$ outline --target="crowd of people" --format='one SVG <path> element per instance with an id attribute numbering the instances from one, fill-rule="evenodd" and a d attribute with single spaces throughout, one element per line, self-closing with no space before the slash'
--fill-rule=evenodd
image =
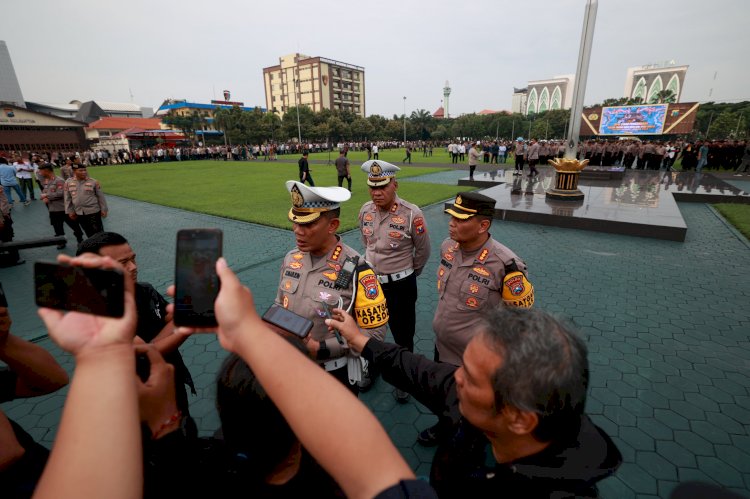
<path id="1" fill-rule="evenodd" d="M 614 473 L 623 459 L 613 441 L 584 414 L 589 369 L 586 346 L 570 324 L 534 307 L 534 289 L 525 260 L 491 236 L 495 200 L 474 192 L 460 192 L 444 211 L 451 217 L 438 255 L 431 255 L 431 233 L 421 209 L 398 195 L 398 166 L 374 158 L 361 165 L 371 200 L 359 208 L 359 227 L 364 255 L 345 244 L 337 233 L 351 190 L 340 185 L 353 174 L 342 150 L 339 187 L 316 187 L 309 177 L 285 183 L 292 201 L 288 214 L 293 230 L 293 247 L 281 261 L 275 304 L 312 322 L 312 329 L 303 339 L 260 319 L 251 295 L 221 258 L 215 265 L 222 287 L 215 304 L 218 341 L 229 353 L 217 376 L 216 399 L 221 425 L 214 437 L 198 437 L 189 402 L 194 383 L 178 351 L 187 337 L 207 331 L 174 326 L 172 306 L 152 285 L 139 281 L 135 251 L 125 237 L 96 226 L 78 246 L 76 257 L 59 255 L 59 262 L 74 266 L 121 269 L 125 276 L 125 315 L 118 319 L 41 309 L 40 314 L 53 341 L 76 358 L 76 368 L 51 454 L 0 412 L 0 441 L 11 443 L 0 451 L 0 483 L 10 497 L 79 497 L 228 495 L 238 491 L 262 497 L 297 497 L 310 492 L 319 497 L 491 497 L 499 494 L 541 496 L 597 496 L 596 483 Z M 372 413 L 357 398 L 379 375 L 394 387 L 393 396 L 399 404 L 415 398 L 438 416 L 438 423 L 418 434 L 419 444 L 437 447 L 429 483 L 416 479 Z M 0 358 L 9 368 L 0 371 L 0 401 L 48 393 L 69 383 L 67 375 L 45 351 L 12 335 L 8 309 L 0 306 Z M 64 181 L 41 156 L 31 161 L 42 174 L 42 196 L 53 197 L 62 189 L 63 211 L 73 221 L 90 213 L 75 213 L 76 203 L 84 194 L 95 196 L 99 184 L 82 174 L 86 169 L 80 158 L 66 159 L 74 175 Z M 435 350 L 432 360 L 414 353 L 418 279 L 432 280 L 438 299 L 434 314 Z M 427 278 L 421 273 L 432 258 L 438 263 L 436 275 Z M 384 341 L 389 329 L 395 343 Z M 479 144 L 470 148 L 479 159 Z"/>

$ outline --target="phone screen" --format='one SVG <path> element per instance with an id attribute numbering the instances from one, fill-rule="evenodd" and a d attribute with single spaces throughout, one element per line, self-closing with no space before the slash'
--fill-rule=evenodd
<path id="1" fill-rule="evenodd" d="M 0 307 L 8 307 L 7 299 L 5 295 L 4 291 L 2 287 L 2 284 L 0 284 Z"/>
<path id="2" fill-rule="evenodd" d="M 302 338 L 306 338 L 313 326 L 313 322 L 308 319 L 292 312 L 282 307 L 277 304 L 273 304 L 262 317 L 262 319 Z"/>
<path id="3" fill-rule="evenodd" d="M 44 307 L 112 317 L 121 317 L 124 312 L 124 277 L 122 272 L 117 269 L 84 268 L 54 263 L 35 262 L 35 295 L 37 305 Z"/>
<path id="4" fill-rule="evenodd" d="M 212 327 L 217 325 L 214 310 L 214 303 L 220 287 L 219 279 L 215 270 L 216 261 L 222 254 L 222 231 L 214 229 L 186 229 L 178 231 L 176 258 L 174 323 L 179 326 Z"/>

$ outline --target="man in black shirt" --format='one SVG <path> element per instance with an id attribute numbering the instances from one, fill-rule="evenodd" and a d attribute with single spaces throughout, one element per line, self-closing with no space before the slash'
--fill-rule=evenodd
<path id="1" fill-rule="evenodd" d="M 462 367 L 432 362 L 395 345 L 369 339 L 358 331 L 339 309 L 334 310 L 334 319 L 325 322 L 340 331 L 354 351 L 359 351 L 380 369 L 384 380 L 410 393 L 439 417 L 452 422 L 450 437 L 442 440 L 433 461 L 430 481 L 440 497 L 576 497 L 597 497 L 596 483 L 614 473 L 622 461 L 621 454 L 606 433 L 595 425 L 584 412 L 588 375 L 587 351 L 585 345 L 568 326 L 539 309 L 500 307 L 490 312 L 480 333 L 471 340 L 464 354 Z"/>
<path id="2" fill-rule="evenodd" d="M 308 151 L 304 151 L 302 158 L 298 161 L 299 171 L 299 178 L 301 183 L 307 182 L 311 186 L 315 185 L 309 169 L 308 156 Z"/>
<path id="3" fill-rule="evenodd" d="M 185 336 L 173 334 L 174 326 L 171 316 L 167 312 L 167 301 L 151 284 L 137 281 L 138 269 L 136 262 L 136 255 L 126 239 L 119 234 L 112 232 L 100 232 L 80 244 L 76 254 L 93 253 L 103 256 L 109 256 L 121 263 L 125 271 L 135 284 L 135 298 L 138 318 L 136 334 L 143 342 L 153 343 L 168 363 L 174 365 L 178 408 L 187 416 L 189 405 L 185 385 L 191 388 L 192 394 L 196 393 L 192 379 L 177 348 L 186 340 Z"/>

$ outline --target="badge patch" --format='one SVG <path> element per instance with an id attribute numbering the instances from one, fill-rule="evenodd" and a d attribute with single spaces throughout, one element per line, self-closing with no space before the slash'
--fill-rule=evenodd
<path id="1" fill-rule="evenodd" d="M 473 294 L 477 294 L 479 291 L 479 286 L 475 284 L 471 284 L 469 287 L 469 291 Z"/>
<path id="2" fill-rule="evenodd" d="M 375 299 L 379 294 L 377 277 L 372 273 L 366 275 L 359 279 L 360 284 L 364 287 L 367 298 L 371 299 Z"/>
<path id="3" fill-rule="evenodd" d="M 513 296 L 518 296 L 524 293 L 525 288 L 523 282 L 523 275 L 518 275 L 510 278 L 505 281 L 504 284 L 508 289 Z"/>
<path id="4" fill-rule="evenodd" d="M 419 217 L 414 220 L 414 225 L 417 233 L 419 234 L 423 234 L 425 232 L 424 219 L 421 217 Z"/>
<path id="5" fill-rule="evenodd" d="M 304 266 L 300 263 L 295 261 L 296 262 L 290 262 L 288 266 L 291 268 L 296 269 L 300 269 Z"/>
<path id="6" fill-rule="evenodd" d="M 330 272 L 323 272 L 323 275 L 330 280 L 334 281 L 336 280 L 338 275 L 337 274 L 337 273 L 332 271 Z"/>
<path id="7" fill-rule="evenodd" d="M 283 298 L 282 302 L 282 306 L 285 308 L 288 308 L 289 301 L 288 296 L 285 295 Z"/>
<path id="8" fill-rule="evenodd" d="M 466 305 L 471 308 L 476 308 L 480 305 L 479 304 L 476 298 L 473 297 L 469 297 L 466 301 Z"/>
<path id="9" fill-rule="evenodd" d="M 399 247 L 398 243 L 392 242 L 390 242 L 389 245 L 392 249 L 395 249 Z"/>
<path id="10" fill-rule="evenodd" d="M 390 211 L 390 212 L 394 213 L 396 212 L 398 208 L 398 204 L 396 203 L 395 202 Z"/>
<path id="11" fill-rule="evenodd" d="M 295 260 L 299 260 L 303 259 L 304 256 L 303 253 L 296 253 L 291 257 Z"/>
<path id="12" fill-rule="evenodd" d="M 403 236 L 402 235 L 400 232 L 396 231 L 391 231 L 388 233 L 389 237 L 390 237 L 394 239 L 399 239 Z"/>
<path id="13" fill-rule="evenodd" d="M 474 267 L 472 270 L 476 273 L 486 277 L 489 277 L 490 275 L 489 271 L 485 270 L 487 269 L 483 267 Z"/>
<path id="14" fill-rule="evenodd" d="M 445 273 L 445 269 L 442 267 L 441 267 L 438 272 L 438 277 L 441 278 Z"/>
<path id="15" fill-rule="evenodd" d="M 327 262 L 328 267 L 332 269 L 337 272 L 341 270 L 341 265 L 335 263 L 329 262 Z"/>
<path id="16" fill-rule="evenodd" d="M 483 249 L 478 257 L 478 259 L 480 262 L 484 262 L 489 254 L 489 250 L 485 249 Z"/>
<path id="17" fill-rule="evenodd" d="M 368 213 L 364 215 L 364 221 L 365 221 L 369 222 L 374 220 L 374 218 L 372 214 Z"/>
<path id="18" fill-rule="evenodd" d="M 319 294 L 320 300 L 326 302 L 330 299 L 332 295 L 330 293 L 323 291 L 319 292 Z"/>
<path id="19" fill-rule="evenodd" d="M 393 216 L 391 219 L 394 223 L 399 224 L 403 224 L 405 221 L 405 219 L 401 217 L 397 216 Z"/>
<path id="20" fill-rule="evenodd" d="M 444 254 L 443 257 L 446 261 L 452 262 L 454 260 L 454 256 L 452 252 L 448 252 Z"/>
<path id="21" fill-rule="evenodd" d="M 290 290 L 291 288 L 291 282 L 287 280 L 285 280 L 283 284 L 283 288 L 286 290 Z"/>
<path id="22" fill-rule="evenodd" d="M 339 258 L 342 251 L 342 249 L 341 245 L 337 245 L 333 252 L 331 259 L 335 261 L 337 261 Z"/>
<path id="23" fill-rule="evenodd" d="M 363 235 L 367 236 L 371 236 L 373 234 L 373 230 L 369 228 L 363 228 L 362 231 Z"/>

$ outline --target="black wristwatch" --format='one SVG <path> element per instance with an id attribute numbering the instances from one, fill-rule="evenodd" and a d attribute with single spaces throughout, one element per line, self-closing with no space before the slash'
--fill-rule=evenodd
<path id="1" fill-rule="evenodd" d="M 319 349 L 317 355 L 317 359 L 320 360 L 325 360 L 330 358 L 331 354 L 331 353 L 326 344 L 325 341 L 320 341 L 319 344 Z"/>

